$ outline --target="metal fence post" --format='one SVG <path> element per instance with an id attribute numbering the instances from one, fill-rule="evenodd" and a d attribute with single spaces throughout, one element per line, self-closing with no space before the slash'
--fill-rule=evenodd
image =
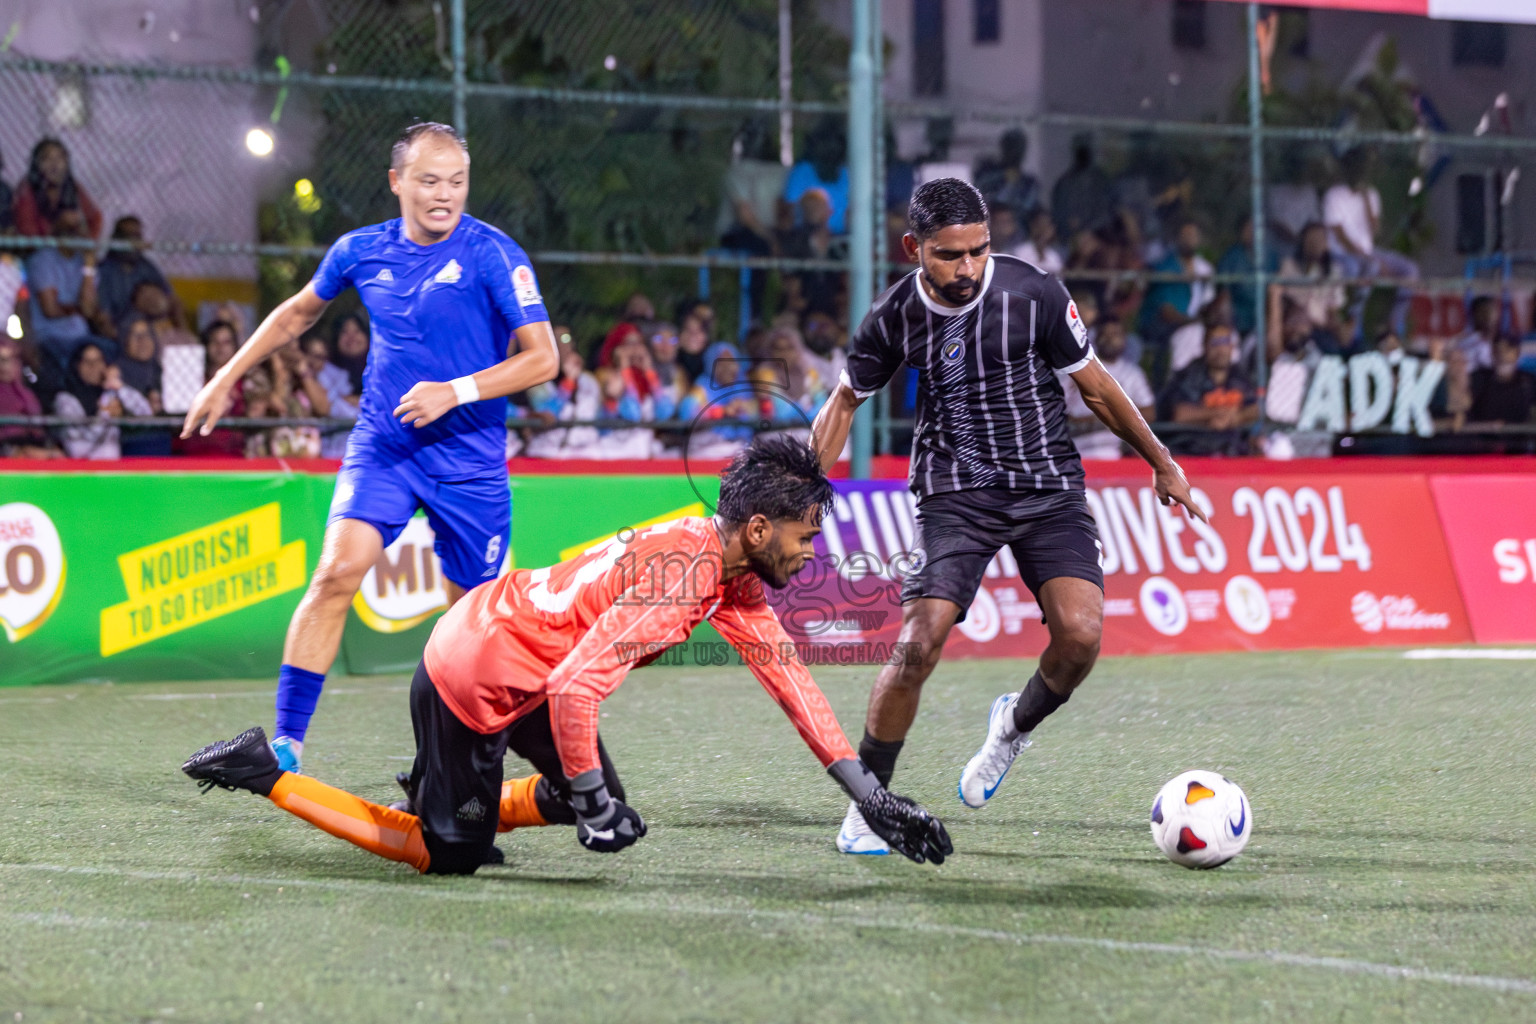
<path id="1" fill-rule="evenodd" d="M 1267 272 L 1266 263 L 1267 239 L 1264 193 L 1265 180 L 1260 55 L 1258 36 L 1259 4 L 1251 2 L 1247 4 L 1248 54 L 1248 100 L 1253 238 L 1255 325 L 1257 351 L 1255 384 L 1259 393 L 1258 428 L 1261 432 L 1265 426 L 1265 395 L 1268 374 L 1267 357 Z"/>
<path id="2" fill-rule="evenodd" d="M 467 86 L 465 45 L 466 31 L 465 0 L 452 0 L 451 11 L 451 22 L 452 98 L 452 114 L 454 128 L 463 136 L 467 136 L 467 121 L 466 108 Z"/>
<path id="3" fill-rule="evenodd" d="M 874 162 L 872 131 L 874 80 L 870 49 L 872 9 L 875 0 L 853 0 L 851 43 L 849 60 L 850 94 L 848 113 L 848 162 L 850 189 L 848 213 L 850 235 L 849 324 L 852 331 L 863 319 L 872 301 L 874 238 L 873 212 L 874 200 L 873 180 Z M 866 404 L 856 412 L 852 433 L 851 474 L 856 480 L 869 478 L 872 441 L 872 409 Z"/>
<path id="4" fill-rule="evenodd" d="M 889 200 L 887 193 L 887 161 L 890 155 L 886 152 L 883 86 L 884 72 L 882 0 L 871 0 L 870 51 L 873 82 L 873 112 L 871 129 L 874 155 L 873 168 L 873 234 L 875 250 L 873 256 L 874 280 L 872 295 L 876 297 L 884 292 L 887 286 L 889 272 L 886 216 Z M 890 390 L 888 385 L 876 398 L 875 416 L 876 436 L 874 450 L 881 455 L 891 454 L 891 413 Z"/>

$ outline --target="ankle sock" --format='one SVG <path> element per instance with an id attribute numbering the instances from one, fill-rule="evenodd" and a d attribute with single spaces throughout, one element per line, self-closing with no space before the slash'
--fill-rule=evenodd
<path id="1" fill-rule="evenodd" d="M 1041 722 L 1069 699 L 1070 695 L 1059 695 L 1049 688 L 1037 669 L 1026 685 L 1014 709 L 1014 724 L 1021 734 L 1033 731 Z"/>
<path id="2" fill-rule="evenodd" d="M 890 741 L 883 741 L 874 737 L 866 730 L 858 748 L 859 757 L 865 765 L 875 776 L 882 786 L 888 788 L 893 774 L 897 758 L 904 744 L 904 740 Z"/>

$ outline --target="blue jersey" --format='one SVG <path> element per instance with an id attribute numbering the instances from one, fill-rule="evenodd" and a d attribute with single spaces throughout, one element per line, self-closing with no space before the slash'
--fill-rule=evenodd
<path id="1" fill-rule="evenodd" d="M 549 320 L 528 256 L 507 234 L 466 214 L 447 238 L 430 246 L 417 245 L 404 236 L 400 218 L 346 233 L 328 250 L 312 282 L 319 297 L 329 302 L 349 286 L 356 288 L 370 316 L 371 336 L 357 423 L 349 440 L 348 453 L 368 451 L 370 459 L 393 462 L 409 458 L 427 475 L 440 479 L 468 475 L 505 462 L 507 400 L 500 398 L 459 406 L 426 427 L 405 426 L 392 415 L 402 396 L 421 381 L 447 381 L 482 370 L 506 359 L 512 333 L 523 325 Z"/>

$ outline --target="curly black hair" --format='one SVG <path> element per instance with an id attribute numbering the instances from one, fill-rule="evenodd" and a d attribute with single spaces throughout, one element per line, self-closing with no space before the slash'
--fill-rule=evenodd
<path id="1" fill-rule="evenodd" d="M 833 486 L 821 468 L 815 452 L 805 443 L 791 436 L 757 438 L 733 459 L 722 475 L 718 513 L 729 522 L 744 523 L 759 513 L 771 521 L 801 519 L 812 506 L 818 510 L 818 520 L 831 512 L 834 501 Z"/>
<path id="2" fill-rule="evenodd" d="M 986 202 L 980 191 L 969 183 L 957 178 L 940 178 L 924 183 L 914 193 L 909 204 L 908 217 L 911 231 L 918 240 L 927 240 L 941 229 L 952 225 L 986 223 L 989 215 Z"/>

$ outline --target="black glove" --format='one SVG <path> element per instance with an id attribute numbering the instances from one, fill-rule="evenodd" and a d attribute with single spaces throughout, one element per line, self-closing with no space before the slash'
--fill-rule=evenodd
<path id="1" fill-rule="evenodd" d="M 914 801 L 892 793 L 883 787 L 863 763 L 855 759 L 843 759 L 828 767 L 828 771 L 855 803 L 868 825 L 896 851 L 919 864 L 929 861 L 940 865 L 953 851 L 953 845 L 942 823 Z"/>
<path id="2" fill-rule="evenodd" d="M 647 827 L 640 815 L 625 804 L 610 797 L 599 768 L 582 773 L 570 781 L 571 804 L 577 815 L 577 837 L 582 846 L 595 852 L 613 853 L 632 845 L 646 834 Z"/>

